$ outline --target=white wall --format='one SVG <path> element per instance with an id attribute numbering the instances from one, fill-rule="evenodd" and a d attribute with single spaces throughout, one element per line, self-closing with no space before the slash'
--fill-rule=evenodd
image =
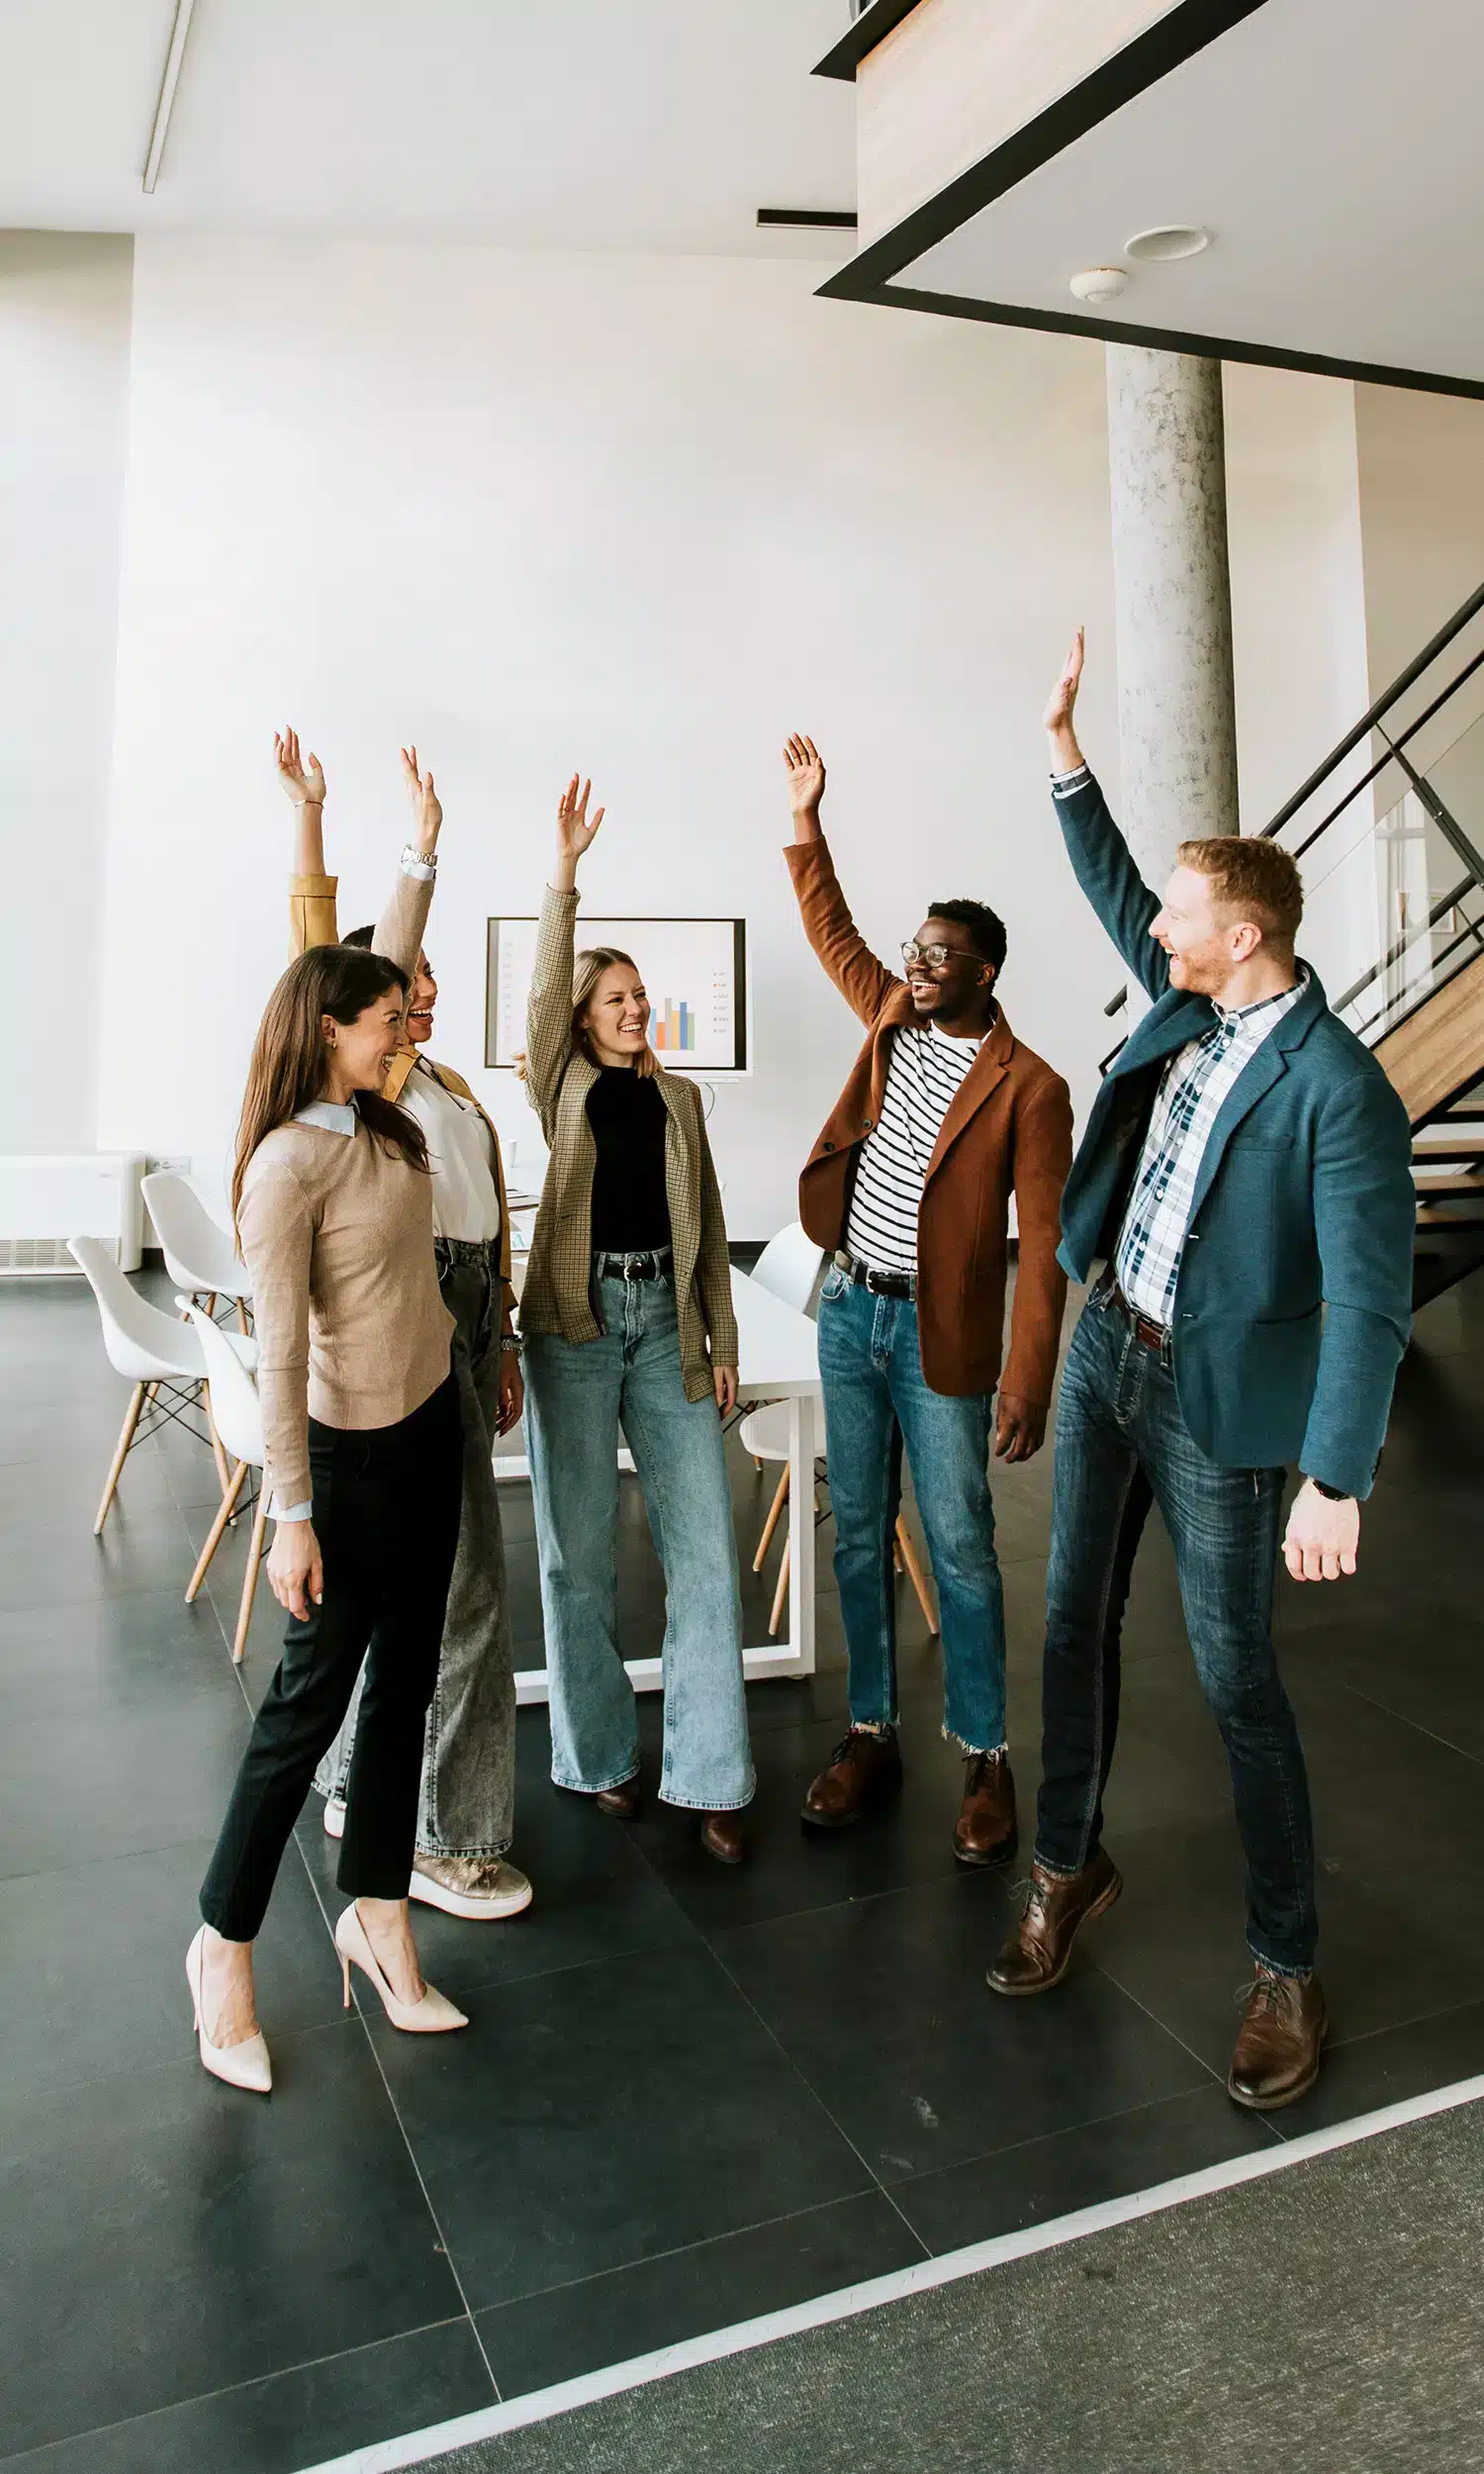
<path id="1" fill-rule="evenodd" d="M 120 518 L 125 460 L 132 242 L 122 238 L 0 234 L 0 815 L 10 955 L 10 1068 L 0 1084 L 0 1153 L 92 1150 L 94 1143 L 101 888 L 111 751 Z"/>
<path id="2" fill-rule="evenodd" d="M 435 768 L 449 817 L 429 946 L 442 983 L 437 1051 L 470 1075 L 532 1170 L 534 1122 L 510 1076 L 481 1074 L 485 916 L 538 904 L 556 792 L 574 764 L 591 770 L 609 813 L 583 884 L 594 911 L 745 911 L 753 933 L 755 1078 L 718 1090 L 712 1131 L 735 1236 L 762 1236 L 790 1214 L 797 1169 L 844 1076 L 859 1033 L 805 948 L 785 872 L 780 741 L 790 726 L 812 731 L 830 763 L 829 816 L 845 882 L 866 932 L 888 953 L 934 899 L 974 893 L 1001 906 L 1011 928 L 1005 1003 L 1017 1030 L 1090 1089 L 1114 968 L 1071 884 L 1050 813 L 1038 714 L 1072 622 L 1111 647 L 1102 368 L 1097 345 L 817 302 L 808 265 L 171 239 L 139 242 L 105 988 L 110 1019 L 145 989 L 162 1017 L 145 1078 L 131 1043 L 103 1040 L 100 1139 L 191 1153 L 213 1174 L 229 1138 L 250 1034 L 281 956 L 289 813 L 268 769 L 273 725 L 291 717 L 326 761 L 344 926 L 372 913 L 404 832 L 396 746 L 412 735 Z M 1087 690 L 1088 743 L 1113 754 L 1112 657 Z"/>

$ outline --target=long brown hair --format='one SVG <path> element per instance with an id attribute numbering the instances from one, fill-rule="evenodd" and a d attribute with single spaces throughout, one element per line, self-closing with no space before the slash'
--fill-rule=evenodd
<path id="1" fill-rule="evenodd" d="M 313 947 L 297 958 L 279 980 L 264 1010 L 252 1052 L 238 1125 L 232 1186 L 232 1210 L 235 1227 L 246 1168 L 264 1138 L 325 1093 L 329 1059 L 322 1027 L 325 1014 L 347 1026 L 388 991 L 409 992 L 408 975 L 387 957 L 340 945 Z M 378 1094 L 367 1091 L 356 1094 L 357 1109 L 372 1135 L 417 1171 L 428 1173 L 427 1145 L 416 1118 Z"/>
<path id="2" fill-rule="evenodd" d="M 625 967 L 639 976 L 637 964 L 627 952 L 609 945 L 580 950 L 575 957 L 571 1042 L 573 1053 L 593 1059 L 589 1036 L 582 1017 L 604 971 L 613 966 Z M 634 1069 L 642 1078 L 655 1076 L 664 1071 L 648 1040 L 636 1059 Z"/>

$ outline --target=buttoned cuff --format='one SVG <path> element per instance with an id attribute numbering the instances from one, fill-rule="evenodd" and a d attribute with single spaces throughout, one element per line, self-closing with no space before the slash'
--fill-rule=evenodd
<path id="1" fill-rule="evenodd" d="M 1090 767 L 1084 763 L 1068 772 L 1055 773 L 1051 776 L 1054 797 L 1061 798 L 1087 785 L 1092 779 Z"/>
<path id="2" fill-rule="evenodd" d="M 312 1518 L 313 1510 L 312 1500 L 291 1505 L 286 1508 L 281 1506 L 275 1496 L 270 1506 L 270 1516 L 277 1522 L 292 1522 L 307 1521 Z"/>

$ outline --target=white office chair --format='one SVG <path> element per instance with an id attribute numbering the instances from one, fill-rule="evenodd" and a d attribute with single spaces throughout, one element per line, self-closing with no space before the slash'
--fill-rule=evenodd
<path id="1" fill-rule="evenodd" d="M 799 1221 L 787 1225 L 765 1246 L 751 1277 L 798 1311 L 805 1311 L 813 1295 L 823 1260 L 823 1250 L 808 1237 Z M 786 1464 L 754 1557 L 753 1570 L 761 1571 L 789 1492 L 788 1403 L 770 1403 L 749 1409 L 738 1429 L 741 1442 L 759 1464 L 768 1459 Z M 931 1635 L 938 1635 L 939 1626 L 919 1559 L 903 1518 L 898 1516 L 892 1550 L 897 1570 L 905 1570 L 916 1593 Z M 786 1602 L 791 1560 L 791 1542 L 786 1542 L 770 1623 L 770 1635 L 778 1635 Z"/>
<path id="2" fill-rule="evenodd" d="M 249 1470 L 261 1472 L 266 1458 L 256 1382 L 232 1335 L 220 1328 L 202 1308 L 183 1295 L 177 1300 L 192 1325 L 202 1353 L 211 1386 L 218 1434 L 236 1466 L 202 1550 L 185 1595 L 188 1604 L 195 1600 L 228 1524 L 233 1516 Z M 254 1601 L 268 1508 L 267 1488 L 259 1484 L 232 1649 L 233 1664 L 242 1660 Z"/>
<path id="3" fill-rule="evenodd" d="M 807 1311 L 823 1261 L 823 1249 L 807 1236 L 801 1222 L 796 1220 L 783 1228 L 767 1243 L 753 1268 L 751 1278 L 797 1311 Z"/>
<path id="4" fill-rule="evenodd" d="M 157 1171 L 141 1180 L 141 1191 L 173 1282 L 192 1298 L 206 1297 L 212 1313 L 218 1296 L 234 1303 L 240 1331 L 247 1332 L 245 1307 L 251 1296 L 250 1280 L 229 1233 L 210 1215 L 190 1182 L 173 1172 Z"/>
<path id="5" fill-rule="evenodd" d="M 224 1496 L 230 1481 L 226 1456 L 211 1420 L 206 1362 L 196 1332 L 152 1306 L 137 1292 L 107 1246 L 92 1236 L 79 1236 L 68 1241 L 69 1250 L 90 1282 L 99 1309 L 109 1363 L 134 1385 L 95 1521 L 94 1535 L 102 1533 L 129 1451 L 171 1419 L 212 1444 Z M 250 1340 L 221 1336 L 231 1352 L 255 1363 L 255 1346 Z M 203 1438 L 189 1415 L 199 1395 L 207 1414 L 209 1433 Z"/>

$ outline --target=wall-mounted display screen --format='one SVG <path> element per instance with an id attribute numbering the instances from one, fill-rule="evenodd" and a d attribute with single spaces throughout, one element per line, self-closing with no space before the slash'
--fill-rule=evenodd
<path id="1" fill-rule="evenodd" d="M 577 949 L 608 945 L 633 955 L 651 1004 L 650 1039 L 665 1065 L 708 1079 L 749 1072 L 746 923 L 742 918 L 582 917 L 577 921 Z M 525 1046 L 527 999 L 538 926 L 535 917 L 515 916 L 488 919 L 486 1066 L 510 1069 Z"/>

